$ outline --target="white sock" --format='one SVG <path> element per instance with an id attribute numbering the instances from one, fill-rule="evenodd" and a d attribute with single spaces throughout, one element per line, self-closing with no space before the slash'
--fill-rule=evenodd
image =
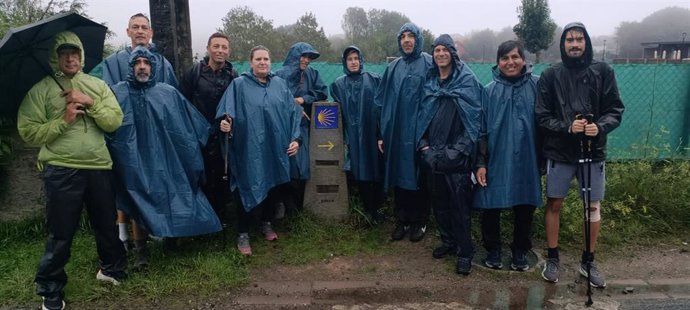
<path id="1" fill-rule="evenodd" d="M 119 230 L 119 239 L 123 242 L 127 241 L 128 240 L 127 223 L 117 223 Z"/>

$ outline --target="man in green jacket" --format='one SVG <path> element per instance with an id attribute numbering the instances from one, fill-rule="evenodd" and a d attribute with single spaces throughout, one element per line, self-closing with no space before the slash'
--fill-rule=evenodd
<path id="1" fill-rule="evenodd" d="M 104 133 L 116 130 L 122 123 L 123 115 L 114 95 L 103 81 L 83 73 L 84 53 L 82 43 L 73 32 L 62 32 L 56 35 L 50 63 L 54 71 L 54 77 L 47 76 L 32 87 L 20 105 L 17 121 L 19 135 L 29 144 L 40 146 L 38 165 L 42 172 L 46 197 L 46 225 L 49 233 L 44 254 L 39 264 L 36 276 L 37 294 L 43 297 L 43 309 L 64 309 L 64 288 L 68 279 L 64 269 L 69 258 L 72 239 L 78 227 L 82 209 L 85 205 L 96 241 L 100 265 L 96 278 L 116 285 L 126 277 L 126 256 L 123 244 L 118 238 L 116 224 L 115 198 L 111 183 L 112 161 L 104 141 Z"/>

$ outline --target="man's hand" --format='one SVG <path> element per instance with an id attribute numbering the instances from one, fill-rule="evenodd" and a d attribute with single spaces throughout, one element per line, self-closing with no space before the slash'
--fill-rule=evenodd
<path id="1" fill-rule="evenodd" d="M 295 104 L 299 105 L 303 105 L 304 103 L 304 99 L 301 97 L 298 97 L 294 98 L 294 100 Z"/>
<path id="2" fill-rule="evenodd" d="M 66 106 L 65 112 L 63 116 L 63 119 L 66 123 L 71 124 L 74 122 L 79 115 L 83 115 L 85 114 L 84 107 L 82 104 L 75 102 L 69 102 Z"/>
<path id="3" fill-rule="evenodd" d="M 489 184 L 487 182 L 486 175 L 487 171 L 485 167 L 479 167 L 476 173 L 476 179 L 480 186 L 485 187 Z"/>
<path id="4" fill-rule="evenodd" d="M 87 95 L 76 89 L 73 89 L 64 91 L 61 95 L 65 98 L 65 102 L 68 104 L 72 102 L 76 103 L 81 104 L 82 107 L 91 108 L 94 104 L 93 99 Z"/>
<path id="5" fill-rule="evenodd" d="M 590 137 L 594 137 L 598 135 L 598 126 L 594 123 L 590 123 L 586 125 L 584 129 L 585 135 Z"/>
<path id="6" fill-rule="evenodd" d="M 578 119 L 574 120 L 570 127 L 570 132 L 574 134 L 576 134 L 584 132 L 585 128 L 585 127 L 587 124 L 587 120 L 585 119 Z"/>
<path id="7" fill-rule="evenodd" d="M 383 144 L 383 140 L 378 140 L 377 143 L 379 151 L 383 154 L 384 153 Z"/>
<path id="8" fill-rule="evenodd" d="M 231 131 L 232 122 L 232 118 L 228 117 L 226 117 L 226 119 L 221 120 L 220 125 L 220 130 L 223 132 L 227 133 Z"/>
<path id="9" fill-rule="evenodd" d="M 299 143 L 295 141 L 292 141 L 289 145 L 287 151 L 288 156 L 291 157 L 296 155 L 298 151 L 299 147 Z"/>

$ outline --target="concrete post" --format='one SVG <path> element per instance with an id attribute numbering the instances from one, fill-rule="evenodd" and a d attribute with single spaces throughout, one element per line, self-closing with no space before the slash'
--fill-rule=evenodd
<path id="1" fill-rule="evenodd" d="M 179 80 L 183 71 L 192 66 L 191 28 L 190 25 L 189 0 L 149 0 L 152 28 L 154 32 L 153 40 L 158 50 L 172 65 Z"/>

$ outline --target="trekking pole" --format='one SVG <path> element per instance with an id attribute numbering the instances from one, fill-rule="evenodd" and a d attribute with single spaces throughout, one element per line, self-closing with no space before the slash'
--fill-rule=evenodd
<path id="1" fill-rule="evenodd" d="M 589 218 L 591 202 L 591 170 L 592 154 L 591 145 L 592 143 L 591 138 L 587 137 L 583 132 L 581 136 L 580 143 L 581 159 L 577 162 L 579 162 L 580 177 L 582 185 L 581 187 L 583 204 L 585 245 L 587 255 L 591 254 L 591 244 L 590 240 L 591 236 L 590 230 L 591 226 L 590 218 Z M 585 305 L 589 307 L 593 304 L 592 298 L 591 277 L 591 261 L 589 257 L 586 257 L 587 285 L 587 295 L 588 299 Z M 589 125 L 593 120 L 593 114 L 588 114 L 584 115 L 578 114 L 575 119 L 585 119 Z M 587 175 L 585 179 L 585 166 L 587 169 Z"/>
<path id="2" fill-rule="evenodd" d="M 231 131 L 224 134 L 223 148 L 224 170 L 224 174 L 222 178 L 225 181 L 229 180 L 228 179 L 228 166 L 229 144 L 229 140 L 232 135 L 231 136 Z M 225 120 L 230 123 L 231 127 L 232 125 L 232 120 L 226 113 L 225 118 Z M 232 131 L 232 126 L 231 129 Z"/>

